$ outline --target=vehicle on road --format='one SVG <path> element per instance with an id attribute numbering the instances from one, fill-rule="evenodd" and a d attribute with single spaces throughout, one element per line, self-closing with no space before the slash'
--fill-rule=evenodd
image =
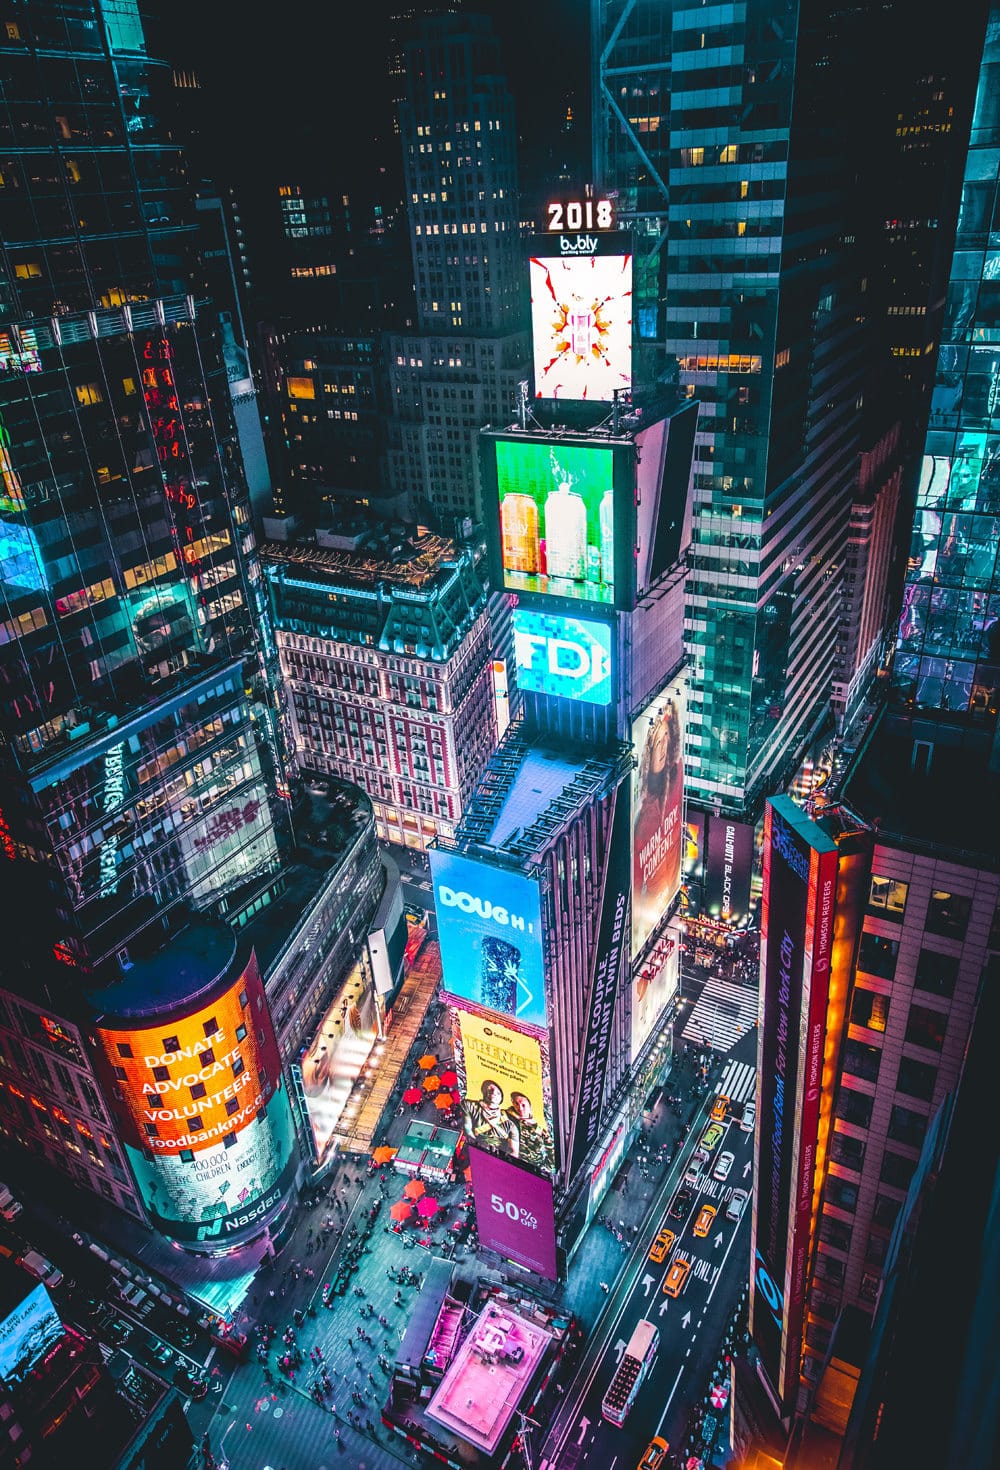
<path id="1" fill-rule="evenodd" d="M 730 1098 L 724 1094 L 720 1094 L 716 1099 L 712 1107 L 710 1114 L 711 1119 L 720 1123 L 724 1122 L 727 1116 L 730 1104 Z"/>
<path id="2" fill-rule="evenodd" d="M 59 1270 L 39 1252 L 33 1250 L 29 1250 L 17 1258 L 17 1263 L 47 1286 L 56 1287 L 60 1285 L 64 1279 L 63 1273 Z"/>
<path id="3" fill-rule="evenodd" d="M 716 1207 L 706 1203 L 700 1208 L 693 1227 L 693 1233 L 697 1236 L 703 1238 L 707 1237 L 717 1213 Z"/>
<path id="4" fill-rule="evenodd" d="M 721 1124 L 716 1122 L 711 1122 L 700 1140 L 700 1147 L 710 1152 L 714 1149 L 722 1138 L 725 1130 Z"/>
<path id="5" fill-rule="evenodd" d="M 688 1187 L 693 1189 L 699 1184 L 701 1177 L 701 1161 L 692 1156 L 683 1177 L 683 1184 Z"/>
<path id="6" fill-rule="evenodd" d="M 694 1190 L 688 1186 L 679 1191 L 670 1207 L 670 1217 L 677 1219 L 682 1219 L 686 1216 L 694 1197 Z"/>
<path id="7" fill-rule="evenodd" d="M 13 1195 L 7 1185 L 0 1183 L 0 1214 L 10 1224 L 21 1214 L 23 1206 Z"/>
<path id="8" fill-rule="evenodd" d="M 728 1177 L 735 1161 L 735 1155 L 729 1151 L 724 1151 L 720 1155 L 712 1172 L 714 1180 L 725 1181 Z"/>
<path id="9" fill-rule="evenodd" d="M 676 1236 L 673 1230 L 665 1228 L 660 1230 L 655 1238 L 649 1253 L 649 1259 L 655 1263 L 660 1264 L 665 1260 L 673 1246 Z"/>
<path id="10" fill-rule="evenodd" d="M 664 1280 L 662 1291 L 671 1298 L 678 1298 L 685 1287 L 691 1267 L 691 1261 L 678 1257 L 671 1265 Z"/>
<path id="11" fill-rule="evenodd" d="M 749 1195 L 747 1189 L 737 1188 L 728 1202 L 725 1214 L 727 1219 L 733 1221 L 738 1221 L 741 1217 Z"/>
<path id="12" fill-rule="evenodd" d="M 744 1132 L 752 1132 L 755 1123 L 756 1113 L 756 1105 L 755 1100 L 751 1099 L 744 1106 L 740 1126 Z"/>
<path id="13" fill-rule="evenodd" d="M 658 1328 L 644 1317 L 638 1322 L 626 1347 L 602 1402 L 602 1415 L 605 1420 L 620 1427 L 625 1421 L 641 1386 L 655 1359 L 659 1340 Z"/>
<path id="14" fill-rule="evenodd" d="M 658 1435 L 652 1438 L 637 1466 L 637 1470 L 660 1470 L 669 1447 L 668 1442 L 662 1437 Z"/>

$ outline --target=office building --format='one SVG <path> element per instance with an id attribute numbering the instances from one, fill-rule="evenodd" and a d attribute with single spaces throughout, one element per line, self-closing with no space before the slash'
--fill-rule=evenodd
<path id="1" fill-rule="evenodd" d="M 423 851 L 438 836 L 451 836 L 497 742 L 486 590 L 480 552 L 428 535 L 410 541 L 385 531 L 353 536 L 320 531 L 314 541 L 270 542 L 263 547 L 266 575 L 288 699 L 289 739 L 299 768 L 309 773 L 334 775 L 362 787 L 373 804 L 377 834 L 385 841 Z"/>
<path id="2" fill-rule="evenodd" d="M 865 441 L 860 429 L 870 367 L 882 372 L 882 307 L 868 314 L 866 278 L 878 275 L 869 242 L 891 235 L 870 216 L 882 203 L 879 168 L 891 151 L 884 135 L 873 149 L 872 128 L 900 75 L 910 78 L 892 45 L 859 44 L 854 27 L 868 24 L 872 9 L 804 3 L 716 9 L 647 0 L 593 0 L 595 185 L 617 193 L 617 209 L 635 230 L 635 313 L 640 376 L 671 375 L 703 402 L 695 462 L 695 507 L 685 624 L 691 676 L 687 765 L 689 795 L 697 807 L 757 822 L 765 795 L 783 786 L 828 713 L 841 613 L 843 571 L 860 454 L 870 451 L 892 420 Z M 912 29 L 909 7 L 901 6 L 877 21 L 877 34 L 891 40 L 894 25 Z M 934 198 L 932 243 L 948 230 L 946 187 Z M 959 95 L 949 124 L 952 158 L 960 153 L 963 112 Z M 963 38 L 975 34 L 973 6 L 955 23 Z M 909 266 L 926 289 L 925 271 Z M 918 260 L 936 257 L 928 245 Z"/>
<path id="3" fill-rule="evenodd" d="M 427 20 L 415 27 L 405 44 L 406 96 L 400 107 L 405 193 L 416 296 L 415 320 L 405 332 L 388 333 L 385 349 L 389 388 L 387 480 L 394 494 L 407 497 L 411 515 L 434 515 L 448 535 L 457 522 L 482 515 L 475 433 L 484 424 L 509 420 L 527 364 L 525 273 L 519 229 L 515 124 L 512 99 L 501 74 L 499 47 L 486 18 L 458 13 Z"/>

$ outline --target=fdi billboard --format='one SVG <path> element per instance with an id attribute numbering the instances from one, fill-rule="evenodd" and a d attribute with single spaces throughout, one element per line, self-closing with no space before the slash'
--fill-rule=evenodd
<path id="1" fill-rule="evenodd" d="M 240 1234 L 273 1209 L 293 1183 L 296 1165 L 294 1127 L 288 1098 L 283 1086 L 279 1053 L 255 957 L 252 952 L 245 967 L 225 990 L 187 1013 L 148 1025 L 100 1025 L 95 1032 L 111 1076 L 111 1102 L 120 1120 L 123 1142 L 146 1208 L 160 1231 L 179 1240 L 201 1241 Z"/>
<path id="2" fill-rule="evenodd" d="M 509 1158 L 518 1159 L 548 1173 L 554 1171 L 555 1163 L 547 1053 L 539 1039 L 477 1013 L 457 1011 L 454 1018 L 455 1048 L 462 1086 L 463 1131 L 470 1142 Z"/>
<path id="3" fill-rule="evenodd" d="M 708 918 L 742 928 L 748 924 L 753 853 L 754 830 L 752 825 L 713 815 L 708 817 L 707 856 L 703 913 Z"/>
<path id="4" fill-rule="evenodd" d="M 513 644 L 518 683 L 522 691 L 539 693 L 604 706 L 612 702 L 611 628 L 606 623 L 519 607 L 512 612 Z"/>
<path id="5" fill-rule="evenodd" d="M 546 1027 L 541 896 L 538 881 L 444 849 L 429 853 L 443 975 L 443 988 L 459 1002 L 463 1001 L 540 1028 Z"/>
<path id="6" fill-rule="evenodd" d="M 612 401 L 615 390 L 632 387 L 632 258 L 627 235 L 587 233 L 538 239 L 529 263 L 535 396 L 541 399 Z"/>
<path id="7" fill-rule="evenodd" d="M 9 1388 L 13 1388 L 24 1380 L 35 1365 L 64 1334 L 64 1327 L 44 1285 L 39 1282 L 0 1322 L 0 1381 Z"/>
<path id="8" fill-rule="evenodd" d="M 632 779 L 632 956 L 637 956 L 672 904 L 680 888 L 682 847 L 683 741 L 685 698 L 684 682 L 676 680 L 652 700 L 632 724 L 632 743 L 637 762 Z"/>
<path id="9" fill-rule="evenodd" d="M 767 1376 L 783 1406 L 791 1403 L 797 1393 L 804 1313 L 806 1267 L 811 1224 L 838 862 L 837 844 L 788 797 L 769 801 L 765 811 L 764 885 L 762 908 L 762 965 L 763 1013 L 758 1052 L 758 1123 L 755 1148 L 757 1186 L 753 1217 L 754 1266 L 751 1301 L 751 1327 Z"/>
<path id="10" fill-rule="evenodd" d="M 556 1240 L 552 1183 L 520 1165 L 473 1146 L 468 1149 L 478 1234 L 481 1245 L 549 1280 L 557 1280 Z"/>
<path id="11" fill-rule="evenodd" d="M 610 446 L 499 439 L 495 441 L 497 484 L 500 514 L 501 567 L 505 589 L 518 592 L 533 592 L 607 604 L 615 601 L 614 453 Z"/>

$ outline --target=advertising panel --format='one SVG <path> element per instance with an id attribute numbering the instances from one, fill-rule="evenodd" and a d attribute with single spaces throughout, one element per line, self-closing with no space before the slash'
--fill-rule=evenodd
<path id="1" fill-rule="evenodd" d="M 200 1241 L 241 1232 L 276 1205 L 295 1179 L 295 1139 L 290 1105 L 281 1084 L 280 1058 L 254 954 L 229 989 L 185 1016 L 144 1027 L 99 1027 L 96 1034 L 113 1078 L 111 1099 L 121 1122 L 126 1151 L 146 1207 L 158 1227 L 168 1236 Z"/>
<path id="2" fill-rule="evenodd" d="M 685 694 L 683 681 L 676 680 L 652 700 L 632 724 L 632 744 L 637 763 L 632 780 L 632 840 L 633 862 L 632 887 L 632 954 L 636 957 L 672 904 L 680 888 L 682 845 L 683 742 Z"/>
<path id="3" fill-rule="evenodd" d="M 704 913 L 708 918 L 743 928 L 748 923 L 753 855 L 754 830 L 751 825 L 716 816 L 708 816 L 708 826 Z"/>
<path id="4" fill-rule="evenodd" d="M 456 1048 L 463 1098 L 463 1130 L 470 1142 L 551 1173 L 555 1165 L 551 1109 L 551 1096 L 546 1053 L 539 1039 L 504 1025 L 496 1019 L 461 1010 L 455 1014 Z"/>
<path id="5" fill-rule="evenodd" d="M 501 563 L 505 589 L 540 593 L 609 604 L 615 599 L 615 536 L 614 532 L 613 449 L 604 446 L 500 440 L 495 443 L 501 530 Z"/>
<path id="6" fill-rule="evenodd" d="M 765 812 L 764 894 L 762 907 L 763 1017 L 759 1045 L 758 1091 L 759 1113 L 755 1147 L 758 1185 L 753 1214 L 754 1271 L 751 1301 L 751 1329 L 768 1377 L 780 1401 L 788 1403 L 797 1391 L 820 1096 L 837 870 L 837 846 L 788 797 L 769 802 Z"/>
<path id="7" fill-rule="evenodd" d="M 680 947 L 671 926 L 657 941 L 633 977 L 631 1003 L 631 1061 L 634 1065 L 662 1017 L 666 1007 L 678 988 Z"/>
<path id="8" fill-rule="evenodd" d="M 604 623 L 519 607 L 512 612 L 513 642 L 518 683 L 522 690 L 600 705 L 610 704 L 613 696 L 611 672 L 611 628 Z"/>
<path id="9" fill-rule="evenodd" d="M 0 1323 L 0 1380 L 9 1388 L 16 1386 L 26 1377 L 33 1367 L 63 1335 L 64 1327 L 44 1285 L 39 1282 L 13 1309 Z"/>
<path id="10" fill-rule="evenodd" d="M 549 1280 L 557 1280 L 556 1242 L 552 1184 L 525 1168 L 474 1146 L 469 1152 L 477 1227 L 481 1245 Z"/>
<path id="11" fill-rule="evenodd" d="M 705 859 L 705 840 L 706 814 L 693 807 L 688 807 L 685 817 L 684 830 L 683 871 L 685 878 L 697 880 L 703 876 Z"/>
<path id="12" fill-rule="evenodd" d="M 541 399 L 611 401 L 616 389 L 629 389 L 632 382 L 632 255 L 627 251 L 628 237 L 622 234 L 603 235 L 589 233 L 540 239 L 530 260 L 530 279 L 535 396 Z"/>
<path id="13" fill-rule="evenodd" d="M 455 998 L 538 1027 L 546 1027 L 541 896 L 537 881 L 449 851 L 433 850 L 429 854 L 443 975 L 443 988 Z"/>
<path id="14" fill-rule="evenodd" d="M 610 1049 L 611 1028 L 623 966 L 628 962 L 629 842 L 630 831 L 628 794 L 624 782 L 616 791 L 605 865 L 600 922 L 588 1001 L 587 1026 L 575 1110 L 575 1120 L 571 1152 L 570 1175 L 574 1174 L 596 1141 L 599 1133 Z"/>

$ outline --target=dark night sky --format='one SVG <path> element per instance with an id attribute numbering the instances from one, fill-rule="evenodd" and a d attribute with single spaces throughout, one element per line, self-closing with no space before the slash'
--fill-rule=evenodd
<path id="1" fill-rule="evenodd" d="M 264 11 L 241 0 L 160 0 L 171 39 L 168 58 L 175 66 L 192 68 L 198 73 L 219 152 L 214 168 L 245 177 L 258 169 L 268 174 L 313 166 L 333 184 L 351 186 L 376 150 L 370 140 L 380 132 L 394 161 L 399 155 L 382 106 L 385 66 L 385 16 L 391 0 L 362 0 L 351 6 L 340 0 L 286 0 Z M 589 0 L 482 0 L 468 7 L 491 15 L 501 42 L 522 138 L 554 139 L 565 102 L 571 94 L 582 125 L 586 126 L 589 44 Z"/>

